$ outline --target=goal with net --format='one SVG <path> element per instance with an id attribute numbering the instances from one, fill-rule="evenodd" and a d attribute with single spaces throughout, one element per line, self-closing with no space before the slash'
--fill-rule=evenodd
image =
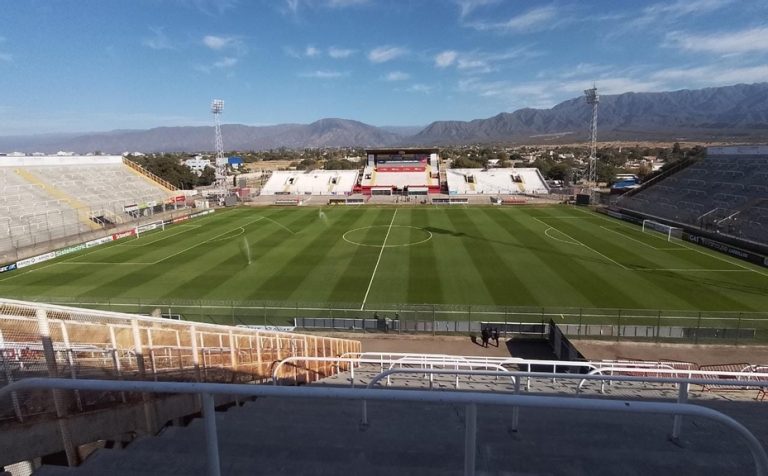
<path id="1" fill-rule="evenodd" d="M 670 226 L 653 220 L 645 219 L 642 223 L 642 231 L 645 233 L 659 233 L 666 236 L 667 241 L 671 241 L 674 239 L 682 239 L 682 229 L 677 227 Z"/>

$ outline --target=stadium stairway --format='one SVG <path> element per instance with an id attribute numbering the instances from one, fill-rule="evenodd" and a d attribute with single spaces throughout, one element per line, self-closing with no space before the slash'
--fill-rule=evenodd
<path id="1" fill-rule="evenodd" d="M 292 399 L 262 397 L 216 414 L 222 475 L 300 475 L 463 475 L 464 411 L 463 406 L 401 402 L 368 402 L 370 427 L 360 428 L 360 403 L 346 400 Z M 745 445 L 730 430 L 710 421 L 686 418 L 683 423 L 683 440 L 674 443 L 669 440 L 671 416 L 606 413 L 548 409 L 521 409 L 519 431 L 512 431 L 510 407 L 479 406 L 478 410 L 477 475 L 678 475 L 755 474 L 752 459 Z M 204 422 L 198 418 L 185 427 L 169 426 L 157 436 L 138 439 L 124 449 L 99 449 L 78 468 L 43 466 L 34 474 L 42 476 L 71 475 L 137 475 L 204 474 L 206 469 Z M 755 411 L 755 403 L 746 403 L 743 413 L 755 419 L 754 425 L 765 426 L 765 418 Z"/>

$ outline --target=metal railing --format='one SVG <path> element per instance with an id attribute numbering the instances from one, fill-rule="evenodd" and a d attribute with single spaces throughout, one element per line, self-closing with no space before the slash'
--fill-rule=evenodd
<path id="1" fill-rule="evenodd" d="M 77 379 L 97 378 L 163 380 L 222 381 L 256 381 L 270 379 L 275 362 L 289 356 L 337 355 L 359 349 L 360 342 L 345 339 L 217 325 L 19 301 L 0 298 L 0 386 L 27 378 L 44 376 Z M 10 406 L 5 402 L 0 402 L 0 420 L 26 421 L 33 415 L 54 412 L 50 405 L 41 407 L 32 395 L 14 395 Z M 333 374 L 335 370 L 331 365 L 320 365 L 280 377 L 296 382 L 310 382 Z M 69 411 L 81 412 L 104 403 L 99 396 L 90 395 L 86 399 L 76 395 Z"/>
<path id="2" fill-rule="evenodd" d="M 553 382 L 557 380 L 558 370 L 575 370 L 579 372 L 588 372 L 603 368 L 622 367 L 631 372 L 651 372 L 657 369 L 674 369 L 675 362 L 585 361 L 574 361 L 475 356 L 454 356 L 439 354 L 368 352 L 362 353 L 353 352 L 343 354 L 339 357 L 287 357 L 276 364 L 273 368 L 273 384 L 280 384 L 277 376 L 281 373 L 283 365 L 291 365 L 297 373 L 301 363 L 315 362 L 330 363 L 339 368 L 343 363 L 350 371 L 350 386 L 354 387 L 356 383 L 356 369 L 364 364 L 377 365 L 381 372 L 391 369 L 396 365 L 415 365 L 422 370 L 441 366 L 465 367 L 473 368 L 491 367 L 499 371 L 509 371 L 505 366 L 514 367 L 527 375 L 532 374 L 534 369 L 549 368 L 553 369 L 548 373 Z M 531 378 L 526 378 L 526 390 L 530 390 Z M 756 377 L 756 373 L 745 370 L 745 375 Z M 723 372 L 709 371 L 710 375 L 723 374 Z M 679 370 L 681 374 L 688 370 Z M 361 357 L 351 357 L 357 354 Z"/>
<path id="3" fill-rule="evenodd" d="M 460 392 L 435 392 L 415 390 L 355 389 L 324 387 L 289 387 L 254 385 L 168 382 L 141 382 L 92 380 L 74 380 L 31 378 L 0 388 L 0 399 L 7 398 L 11 393 L 29 389 L 37 389 L 192 394 L 200 395 L 203 403 L 203 415 L 206 440 L 207 467 L 209 476 L 217 476 L 221 474 L 214 403 L 213 395 L 227 395 L 249 397 L 256 396 L 294 398 L 321 398 L 380 401 L 402 401 L 450 404 L 461 404 L 465 406 L 464 475 L 471 476 L 475 474 L 477 425 L 477 405 L 496 405 L 532 408 L 554 408 L 575 410 L 649 414 L 665 414 L 704 418 L 718 422 L 733 430 L 744 439 L 752 455 L 755 465 L 755 473 L 760 476 L 768 475 L 768 456 L 757 438 L 743 425 L 730 417 L 711 409 L 685 403 L 667 403 L 590 399 L 577 399 L 564 397 L 516 395 L 492 393 Z M 577 376 L 564 374 L 557 377 L 572 378 Z"/>
<path id="4" fill-rule="evenodd" d="M 681 378 L 613 375 L 597 374 L 603 370 L 626 371 L 638 372 L 637 368 L 623 369 L 599 369 L 585 376 L 569 374 L 559 374 L 557 378 L 572 379 L 581 379 L 575 396 L 579 396 L 584 382 L 599 380 L 603 386 L 606 380 L 612 382 L 667 383 L 675 383 L 678 387 L 677 405 L 686 405 L 688 401 L 689 389 L 690 385 L 694 384 L 703 386 L 714 385 L 736 386 L 743 387 L 747 386 L 763 388 L 768 384 L 768 380 L 763 382 L 734 380 Z M 386 378 L 388 383 L 391 374 L 423 373 L 436 374 L 461 375 L 476 376 L 507 376 L 513 379 L 514 387 L 514 395 L 518 395 L 520 391 L 520 382 L 523 377 L 532 378 L 550 378 L 552 374 L 540 372 L 531 372 L 459 370 L 420 369 L 408 369 L 401 368 L 383 371 L 371 379 L 365 388 L 372 389 L 382 380 Z M 671 435 L 672 440 L 679 440 L 681 434 L 683 413 L 674 413 L 673 425 Z M 361 425 L 365 427 L 369 426 L 367 411 L 367 402 L 363 399 L 362 408 Z M 513 406 L 511 429 L 517 431 L 519 415 L 519 410 L 517 406 Z M 757 473 L 761 474 L 760 464 L 756 456 Z M 700 372 L 699 375 L 715 374 L 715 372 Z M 764 453 L 762 445 L 758 442 L 759 449 Z M 736 372 L 726 372 L 733 377 Z M 763 470 L 768 470 L 768 466 L 763 466 Z M 761 376 L 768 377 L 768 373 Z M 430 377 L 430 390 L 432 385 Z"/>
<path id="5" fill-rule="evenodd" d="M 359 302 L 293 302 L 281 301 L 152 299 L 63 296 L 20 296 L 15 298 L 74 306 L 137 313 L 147 313 L 156 308 L 168 309 L 172 313 L 181 315 L 184 320 L 237 325 L 296 326 L 308 329 L 362 332 L 479 334 L 483 326 L 498 328 L 501 337 L 524 334 L 545 336 L 552 319 L 569 338 L 636 339 L 658 342 L 669 340 L 694 343 L 713 342 L 730 344 L 768 340 L 768 312 L 601 308 L 553 307 L 399 303 L 368 305 L 361 311 Z"/>

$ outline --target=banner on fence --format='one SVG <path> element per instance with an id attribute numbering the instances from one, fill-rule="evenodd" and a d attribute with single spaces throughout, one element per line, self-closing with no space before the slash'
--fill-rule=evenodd
<path id="1" fill-rule="evenodd" d="M 112 235 L 112 239 L 114 240 L 118 240 L 127 237 L 136 235 L 136 229 L 131 229 L 126 231 L 118 233 Z"/>
<path id="2" fill-rule="evenodd" d="M 86 242 L 85 245 L 86 248 L 90 248 L 94 246 L 98 246 L 98 245 L 113 241 L 113 237 L 114 236 L 111 235 L 104 237 Z"/>
<path id="3" fill-rule="evenodd" d="M 210 214 L 215 212 L 215 209 L 207 209 L 202 211 L 193 213 L 190 216 L 190 218 L 194 218 Z"/>
<path id="4" fill-rule="evenodd" d="M 54 253 L 56 257 L 82 250 L 86 248 L 86 246 L 83 242 L 83 244 L 80 244 L 61 249 L 55 251 Z"/>
<path id="5" fill-rule="evenodd" d="M 56 256 L 55 252 L 50 252 L 44 254 L 22 260 L 17 262 L 17 268 L 21 268 L 29 266 L 55 258 Z"/>
<path id="6" fill-rule="evenodd" d="M 163 227 L 163 223 L 161 222 L 154 222 L 156 223 L 152 223 L 140 226 L 135 230 L 139 233 L 140 233 L 157 229 Z"/>
<path id="7" fill-rule="evenodd" d="M 13 263 L 2 266 L 0 266 L 0 273 L 11 271 L 16 269 L 17 268 L 17 264 L 16 263 Z"/>
<path id="8" fill-rule="evenodd" d="M 236 327 L 242 327 L 257 330 L 269 331 L 284 332 L 292 332 L 297 328 L 294 326 L 280 326 L 258 325 L 239 325 Z"/>
<path id="9" fill-rule="evenodd" d="M 738 258 L 761 266 L 768 267 L 768 257 L 763 256 L 758 254 L 705 237 L 689 233 L 684 233 L 682 237 L 691 242 Z"/>

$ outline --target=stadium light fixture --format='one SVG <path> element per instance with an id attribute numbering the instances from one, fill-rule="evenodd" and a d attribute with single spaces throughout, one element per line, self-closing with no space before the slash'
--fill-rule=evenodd
<path id="1" fill-rule="evenodd" d="M 592 106 L 592 113 L 590 127 L 590 145 L 589 168 L 588 181 L 592 187 L 596 187 L 597 183 L 597 166 L 596 149 L 597 127 L 597 113 L 599 101 L 599 96 L 597 93 L 597 89 L 593 84 L 593 88 L 584 91 L 586 101 L 588 105 Z"/>

